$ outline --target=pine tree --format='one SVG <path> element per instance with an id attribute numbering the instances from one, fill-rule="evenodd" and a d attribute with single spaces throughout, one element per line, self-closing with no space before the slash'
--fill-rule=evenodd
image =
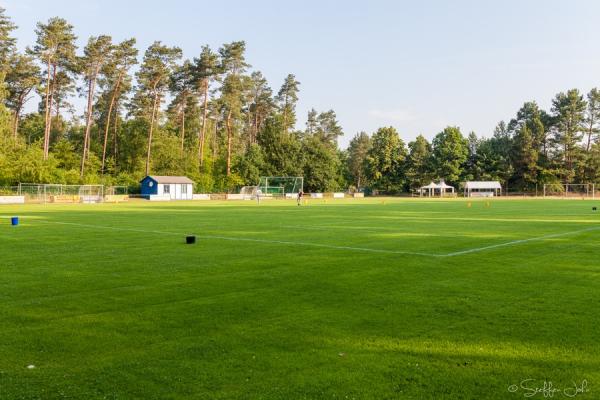
<path id="1" fill-rule="evenodd" d="M 151 160 L 151 154 L 153 134 L 161 103 L 168 88 L 169 84 L 169 78 L 175 67 L 177 61 L 182 55 L 181 49 L 177 47 L 169 47 L 162 45 L 161 41 L 155 41 L 146 51 L 140 69 L 136 74 L 138 82 L 138 87 L 134 103 L 138 113 L 141 112 L 147 119 L 149 113 L 149 124 L 146 161 L 145 170 L 146 175 L 150 174 Z"/>
<path id="2" fill-rule="evenodd" d="M 17 54 L 12 57 L 6 78 L 6 84 L 8 93 L 7 100 L 7 105 L 13 112 L 13 137 L 17 140 L 19 122 L 20 116 L 24 105 L 29 98 L 30 94 L 40 81 L 40 68 L 34 62 L 33 57 L 26 55 Z"/>
<path id="3" fill-rule="evenodd" d="M 68 81 L 67 74 L 74 72 L 76 68 L 75 63 L 76 58 L 75 53 L 76 47 L 75 43 L 76 37 L 73 33 L 73 26 L 62 18 L 54 17 L 49 20 L 47 24 L 37 23 L 36 33 L 37 37 L 36 44 L 31 52 L 33 55 L 37 56 L 46 67 L 45 90 L 44 98 L 45 124 L 43 150 L 44 159 L 48 158 L 50 142 L 50 137 L 52 122 L 52 109 L 55 96 Z M 57 79 L 60 72 L 64 73 L 63 79 Z"/>
<path id="4" fill-rule="evenodd" d="M 244 54 L 245 50 L 245 42 L 239 41 L 226 44 L 219 50 L 221 58 L 221 69 L 226 75 L 221 88 L 221 102 L 227 136 L 226 153 L 226 175 L 228 178 L 231 174 L 231 166 L 234 142 L 237 130 L 236 127 L 241 117 L 243 98 L 243 81 L 241 76 L 249 65 L 246 63 Z"/>
<path id="5" fill-rule="evenodd" d="M 108 103 L 104 126 L 104 131 L 102 151 L 101 172 L 104 173 L 105 168 L 109 131 L 113 112 L 118 109 L 117 105 L 122 96 L 130 90 L 131 86 L 131 79 L 128 73 L 131 67 L 137 64 L 137 60 L 138 50 L 135 48 L 136 40 L 133 37 L 112 47 L 111 56 L 104 65 L 103 78 L 100 83 L 104 90 L 103 95 Z M 115 112 L 115 126 L 113 138 L 113 152 L 116 159 L 117 134 L 116 123 L 118 116 L 118 112 Z"/>
<path id="6" fill-rule="evenodd" d="M 600 133 L 600 89 L 594 88 L 587 94 L 587 108 L 585 118 L 585 125 L 587 138 L 586 151 L 588 153 L 590 152 L 592 143 L 595 141 Z"/>
<path id="7" fill-rule="evenodd" d="M 97 37 L 91 37 L 84 49 L 84 56 L 79 59 L 80 67 L 83 74 L 83 78 L 87 85 L 87 97 L 86 120 L 80 174 L 82 179 L 84 177 L 85 167 L 88 157 L 90 149 L 90 133 L 93 120 L 93 103 L 96 85 L 99 75 L 110 58 L 113 49 L 112 38 L 106 35 L 102 35 Z"/>
<path id="8" fill-rule="evenodd" d="M 202 124 L 198 137 L 198 149 L 199 165 L 202 170 L 204 161 L 204 151 L 206 138 L 207 128 L 209 93 L 211 82 L 216 79 L 217 79 L 220 72 L 220 68 L 218 55 L 211 50 L 209 46 L 204 46 L 200 55 L 200 57 L 194 60 L 195 68 L 194 70 L 195 74 L 197 89 L 201 94 L 203 99 Z"/>
<path id="9" fill-rule="evenodd" d="M 585 115 L 585 111 L 587 104 L 576 88 L 563 93 L 558 93 L 552 103 L 552 109 L 555 118 L 553 143 L 558 146 L 557 150 L 562 164 L 561 174 L 565 182 L 572 182 L 575 176 L 574 167 L 579 155 L 579 144 L 583 136 L 582 132 Z"/>
<path id="10" fill-rule="evenodd" d="M 295 109 L 298 99 L 298 95 L 300 82 L 298 82 L 293 74 L 286 75 L 286 78 L 276 97 L 276 101 L 278 102 L 283 121 L 283 128 L 285 132 L 288 132 L 290 127 L 294 126 L 296 122 Z"/>

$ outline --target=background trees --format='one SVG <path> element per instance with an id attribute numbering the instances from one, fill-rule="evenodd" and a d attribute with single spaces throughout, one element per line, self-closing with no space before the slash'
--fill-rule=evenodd
<path id="1" fill-rule="evenodd" d="M 274 93 L 267 78 L 246 61 L 246 43 L 242 41 L 224 43 L 217 52 L 205 45 L 196 59 L 181 61 L 182 50 L 156 41 L 146 50 L 134 78 L 130 71 L 139 62 L 135 38 L 113 44 L 109 35 L 91 37 L 79 55 L 73 26 L 59 16 L 36 25 L 36 40 L 31 49 L 19 53 L 13 33 L 15 26 L 0 7 L 0 186 L 16 184 L 20 181 L 71 183 L 96 182 L 131 185 L 133 190 L 146 173 L 187 175 L 196 181 L 196 191 L 236 191 L 240 186 L 256 184 L 260 175 L 304 175 L 307 190 L 321 191 L 363 189 L 392 194 L 413 191 L 432 180 L 443 179 L 457 187 L 466 179 L 499 180 L 512 191 L 533 190 L 540 184 L 558 182 L 600 182 L 600 90 L 594 88 L 585 95 L 574 89 L 556 94 L 548 111 L 532 101 L 525 102 L 507 122 L 500 122 L 493 132 L 465 133 L 456 126 L 418 136 L 406 146 L 403 140 L 410 132 L 398 132 L 394 127 L 383 127 L 372 133 L 361 132 L 354 137 L 346 150 L 339 149 L 338 140 L 344 133 L 333 110 L 307 112 L 305 129 L 300 129 L 296 107 L 301 96 L 300 84 L 294 74 L 287 74 L 280 88 Z M 77 110 L 71 104 L 76 90 L 87 98 L 85 110 Z M 27 101 L 38 94 L 40 101 L 38 109 L 33 111 Z"/>

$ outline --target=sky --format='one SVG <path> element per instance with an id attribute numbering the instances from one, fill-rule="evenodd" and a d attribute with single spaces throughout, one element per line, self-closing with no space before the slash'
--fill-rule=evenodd
<path id="1" fill-rule="evenodd" d="M 247 61 L 266 76 L 274 92 L 278 90 L 287 74 L 293 73 L 301 84 L 297 110 L 298 128 L 303 128 L 308 110 L 334 110 L 345 133 L 339 144 L 344 148 L 353 136 L 360 131 L 371 133 L 381 126 L 394 126 L 406 143 L 421 134 L 430 139 L 448 125 L 460 127 L 464 134 L 473 131 L 482 136 L 490 136 L 498 121 L 511 119 L 525 101 L 537 101 L 540 106 L 549 110 L 552 98 L 559 92 L 578 87 L 584 93 L 600 85 L 600 2 L 593 0 L 448 1 L 322 0 L 285 1 L 97 0 L 0 0 L 0 4 L 18 26 L 16 33 L 20 49 L 35 43 L 35 23 L 58 15 L 74 25 L 81 49 L 90 35 L 109 34 L 117 41 L 132 37 L 137 38 L 140 53 L 155 40 L 181 47 L 186 58 L 196 57 L 206 43 L 214 48 L 237 39 L 247 43 Z"/>

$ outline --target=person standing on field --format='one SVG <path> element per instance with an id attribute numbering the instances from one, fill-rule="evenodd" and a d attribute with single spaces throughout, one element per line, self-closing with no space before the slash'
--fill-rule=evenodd
<path id="1" fill-rule="evenodd" d="M 256 194 L 257 204 L 260 204 L 260 197 L 262 193 L 263 192 L 259 189 L 257 189 Z"/>
<path id="2" fill-rule="evenodd" d="M 301 189 L 298 193 L 297 198 L 297 205 L 300 206 L 301 204 L 302 199 L 303 195 L 304 194 L 302 190 Z"/>

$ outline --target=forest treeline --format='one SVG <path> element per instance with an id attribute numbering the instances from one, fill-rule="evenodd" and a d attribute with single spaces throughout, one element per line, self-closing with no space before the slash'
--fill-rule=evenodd
<path id="1" fill-rule="evenodd" d="M 195 181 L 197 192 L 222 192 L 257 183 L 260 176 L 304 176 L 306 191 L 323 191 L 367 189 L 389 194 L 409 191 L 440 177 L 455 186 L 466 180 L 497 180 L 515 190 L 532 190 L 537 184 L 562 182 L 577 183 L 599 182 L 600 173 L 600 90 L 593 89 L 585 95 L 574 89 L 556 95 L 548 112 L 533 102 L 526 102 L 508 122 L 500 122 L 492 134 L 479 138 L 475 133 L 463 134 L 458 127 L 447 127 L 429 142 L 422 134 L 406 145 L 394 127 L 382 127 L 370 135 L 363 132 L 356 134 L 345 151 L 338 147 L 338 138 L 344 134 L 333 110 L 309 111 L 304 129 L 297 129 L 296 107 L 301 86 L 292 73 L 288 75 L 279 89 L 273 90 L 261 72 L 250 67 L 245 56 L 245 41 L 235 41 L 214 49 L 205 45 L 195 59 L 183 60 L 182 49 L 156 41 L 140 54 L 134 38 L 115 43 L 109 35 L 91 36 L 83 48 L 78 48 L 74 26 L 58 17 L 36 24 L 36 41 L 22 52 L 17 50 L 13 22 L 0 7 L 0 186 L 10 186 L 22 182 L 77 184 L 98 183 L 136 187 L 140 179 L 148 173 L 159 175 L 187 175 Z M 85 98 L 83 114 L 79 116 L 71 103 L 77 95 Z M 37 108 L 28 103 L 39 98 Z"/>

